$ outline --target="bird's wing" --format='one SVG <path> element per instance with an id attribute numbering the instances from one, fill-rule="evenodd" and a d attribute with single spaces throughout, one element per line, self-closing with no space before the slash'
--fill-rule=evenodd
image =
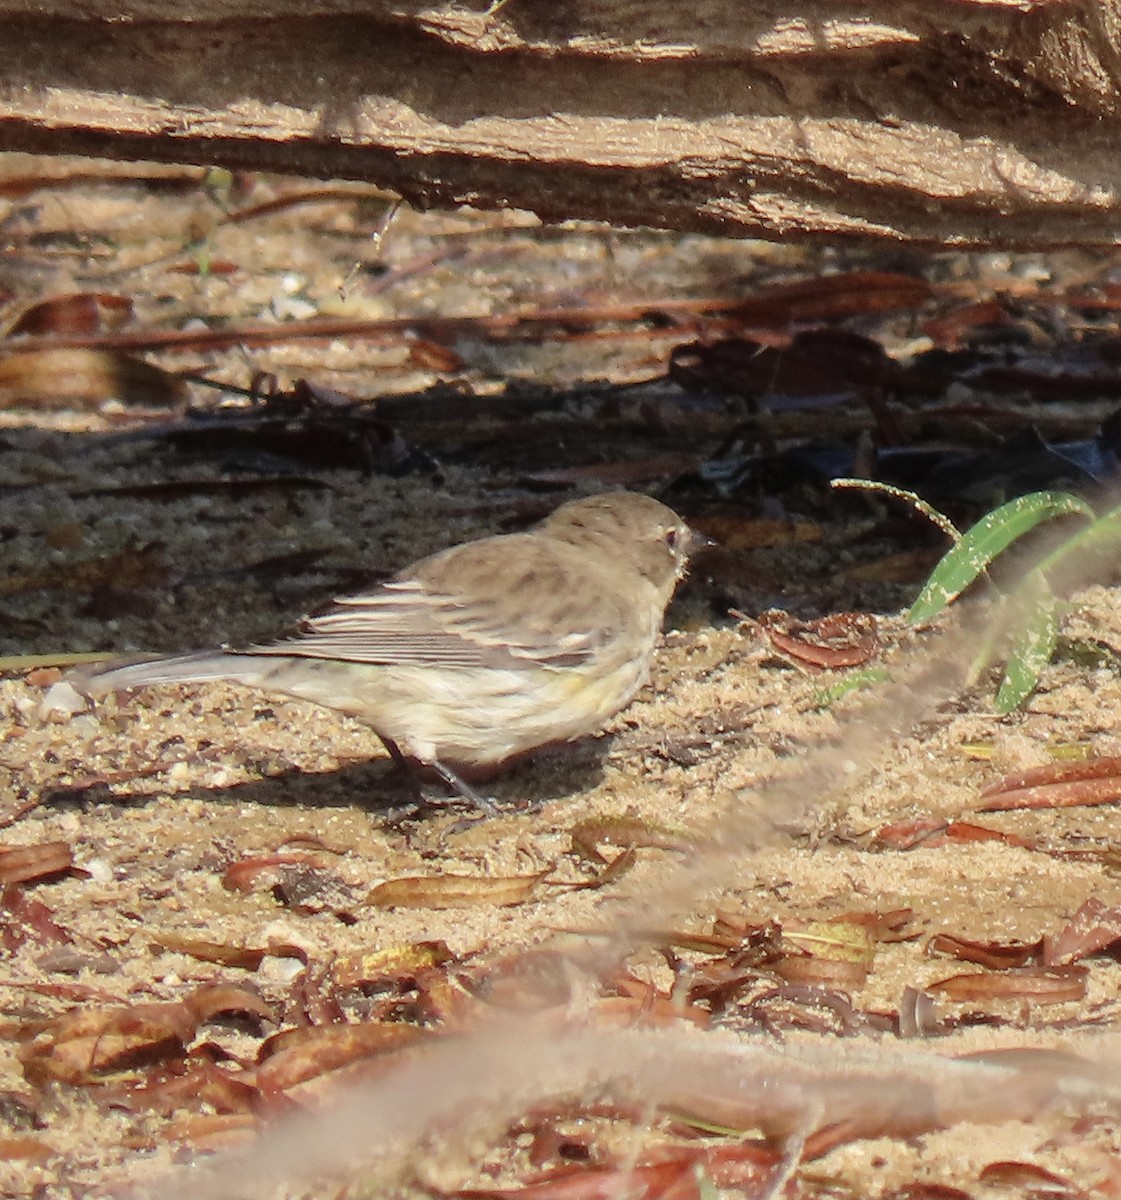
<path id="1" fill-rule="evenodd" d="M 517 668 L 536 663 L 560 667 L 581 665 L 627 621 L 625 605 L 602 600 L 602 581 L 570 546 L 556 545 L 534 534 L 491 538 L 454 547 L 417 564 L 401 576 L 369 592 L 339 598 L 327 613 L 305 619 L 297 637 L 271 645 L 253 648 L 253 652 L 327 658 L 386 665 L 419 664 Z"/>

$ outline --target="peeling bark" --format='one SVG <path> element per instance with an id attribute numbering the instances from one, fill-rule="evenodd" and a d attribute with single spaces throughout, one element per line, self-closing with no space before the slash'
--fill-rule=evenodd
<path id="1" fill-rule="evenodd" d="M 1121 0 L 866 0 L 858 5 L 836 0 L 693 0 L 504 0 L 490 10 L 412 0 L 317 0 L 312 14 L 304 0 L 43 0 L 23 5 L 0 4 L 0 148 L 196 162 L 368 180 L 395 189 L 414 205 L 517 205 L 550 219 L 583 218 L 750 236 L 859 236 L 939 245 L 1030 246 L 1121 243 Z"/>

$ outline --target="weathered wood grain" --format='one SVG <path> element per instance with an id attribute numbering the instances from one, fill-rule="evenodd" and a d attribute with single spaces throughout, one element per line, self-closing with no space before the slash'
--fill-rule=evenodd
<path id="1" fill-rule="evenodd" d="M 577 217 L 756 236 L 859 236 L 943 245 L 1026 246 L 1121 243 L 1121 0 L 933 0 L 929 3 L 825 0 L 693 0 L 510 0 L 493 7 L 384 0 L 150 0 L 0 2 L 0 148 L 198 162 L 365 179 L 396 189 L 412 204 L 515 205 L 554 219 Z"/>

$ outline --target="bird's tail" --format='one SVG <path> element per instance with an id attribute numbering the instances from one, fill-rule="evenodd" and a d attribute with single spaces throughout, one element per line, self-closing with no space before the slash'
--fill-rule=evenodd
<path id="1" fill-rule="evenodd" d="M 75 669 L 67 673 L 64 680 L 84 697 L 91 699 L 116 691 L 169 683 L 192 683 L 224 679 L 251 684 L 261 675 L 261 665 L 252 656 L 207 651 L 176 656 L 128 662 L 119 660 Z"/>

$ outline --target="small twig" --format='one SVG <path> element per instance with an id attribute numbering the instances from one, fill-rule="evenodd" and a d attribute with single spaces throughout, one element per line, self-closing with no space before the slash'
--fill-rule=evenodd
<path id="1" fill-rule="evenodd" d="M 53 334 L 22 337 L 6 342 L 6 349 L 35 350 L 71 348 L 94 348 L 106 350 L 215 349 L 231 346 L 268 346 L 290 341 L 353 338 L 403 337 L 420 328 L 435 338 L 469 335 L 499 337 L 508 336 L 526 326 L 549 325 L 588 327 L 600 324 L 648 323 L 652 314 L 696 314 L 734 312 L 743 302 L 734 298 L 711 297 L 696 299 L 667 299 L 582 307 L 560 307 L 482 316 L 434 317 L 419 315 L 384 319 L 322 318 L 284 322 L 247 322 L 216 329 L 115 330 L 98 333 Z M 667 336 L 680 331 L 668 330 Z"/>
<path id="2" fill-rule="evenodd" d="M 111 652 L 58 652 L 54 653 L 0 656 L 0 674 L 6 674 L 29 671 L 47 667 L 66 667 L 100 662 L 112 656 Z"/>

